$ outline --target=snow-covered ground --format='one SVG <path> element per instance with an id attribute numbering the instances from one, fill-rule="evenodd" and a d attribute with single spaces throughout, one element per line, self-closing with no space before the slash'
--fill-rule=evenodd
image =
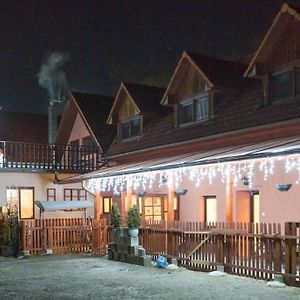
<path id="1" fill-rule="evenodd" d="M 190 271 L 185 269 L 171 270 L 164 270 L 151 267 L 143 267 L 112 261 L 108 261 L 106 257 L 100 257 L 66 255 L 62 256 L 48 256 L 32 257 L 28 259 L 16 259 L 0 257 L 0 299 L 124 299 L 213 299 L 261 299 L 265 300 L 284 299 L 300 299 L 300 288 L 289 287 L 279 288 L 272 288 L 267 286 L 266 282 L 242 277 L 227 275 L 220 277 L 213 277 L 205 273 Z"/>

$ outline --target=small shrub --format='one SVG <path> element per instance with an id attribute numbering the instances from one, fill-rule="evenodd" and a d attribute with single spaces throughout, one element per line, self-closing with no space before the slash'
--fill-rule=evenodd
<path id="1" fill-rule="evenodd" d="M 131 205 L 133 206 L 129 208 L 127 214 L 127 224 L 129 228 L 138 228 L 140 224 L 140 214 L 138 209 L 136 205 Z"/>
<path id="2" fill-rule="evenodd" d="M 113 225 L 115 227 L 120 227 L 121 223 L 121 215 L 119 210 L 116 204 L 114 203 L 113 202 L 111 209 L 110 217 L 110 221 L 111 225 Z"/>

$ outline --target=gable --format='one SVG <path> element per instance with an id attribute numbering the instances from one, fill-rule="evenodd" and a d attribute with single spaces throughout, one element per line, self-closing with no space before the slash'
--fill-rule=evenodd
<path id="1" fill-rule="evenodd" d="M 300 15 L 292 8 L 286 4 L 284 4 L 274 20 L 262 42 L 256 52 L 244 74 L 244 76 L 253 77 L 259 77 L 264 75 L 267 73 L 272 71 L 281 66 L 300 59 Z"/>
<path id="2" fill-rule="evenodd" d="M 117 124 L 119 120 L 128 118 L 129 117 L 140 112 L 136 104 L 129 93 L 128 92 L 124 84 L 122 82 L 118 91 L 114 102 L 112 108 L 110 112 L 107 120 L 107 124 Z"/>
<path id="3" fill-rule="evenodd" d="M 272 48 L 270 53 L 265 62 L 266 70 L 270 72 L 277 68 L 292 62 L 300 59 L 300 22 L 293 20 L 282 32 L 279 37 L 277 41 Z"/>
<path id="4" fill-rule="evenodd" d="M 73 126 L 73 127 L 71 131 L 70 136 L 68 140 L 68 144 L 73 141 L 75 140 L 79 140 L 85 137 L 90 135 L 90 132 L 85 123 L 83 119 L 78 112 Z"/>
<path id="5" fill-rule="evenodd" d="M 117 115 L 117 119 L 119 120 L 123 120 L 128 118 L 134 115 L 139 113 L 130 96 L 124 91 L 120 97 L 119 100 L 119 105 Z"/>
<path id="6" fill-rule="evenodd" d="M 188 97 L 198 92 L 203 91 L 209 87 L 212 87 L 212 83 L 210 81 L 200 69 L 199 69 L 186 52 L 183 52 L 181 59 L 180 59 L 167 88 L 163 98 L 160 104 L 167 105 L 174 105 L 177 101 L 177 95 L 181 99 Z"/>
<path id="7" fill-rule="evenodd" d="M 179 101 L 192 97 L 192 96 L 200 93 L 205 91 L 206 87 L 206 82 L 193 65 L 189 65 L 188 69 L 187 69 L 184 77 L 178 85 L 177 89 L 174 89 L 174 93 L 176 96 L 176 100 Z"/>

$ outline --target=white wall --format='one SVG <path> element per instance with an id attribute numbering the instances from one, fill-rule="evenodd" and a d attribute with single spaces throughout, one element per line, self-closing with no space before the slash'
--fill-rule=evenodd
<path id="1" fill-rule="evenodd" d="M 71 184 L 66 184 L 62 185 L 53 183 L 54 179 L 54 174 L 40 173 L 11 172 L 0 172 L 0 207 L 5 206 L 6 202 L 6 191 L 7 187 L 34 187 L 35 199 L 33 200 L 47 200 L 47 188 L 56 188 L 56 200 L 64 200 L 64 189 L 72 188 L 75 189 L 81 189 L 82 187 L 81 183 Z M 51 212 L 43 213 L 43 218 L 60 217 L 82 217 L 82 212 Z M 93 208 L 87 210 L 87 215 L 92 217 L 94 216 L 94 212 Z M 39 210 L 35 205 L 35 218 L 39 218 Z M 65 178 L 72 175 L 58 175 L 59 179 Z M 94 200 L 94 197 L 88 194 L 88 200 Z"/>

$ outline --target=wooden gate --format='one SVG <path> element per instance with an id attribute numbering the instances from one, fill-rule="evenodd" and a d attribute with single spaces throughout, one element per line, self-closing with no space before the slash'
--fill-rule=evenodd
<path id="1" fill-rule="evenodd" d="M 39 254 L 53 252 L 54 254 L 88 252 L 99 255 L 106 252 L 107 236 L 106 219 L 97 220 L 93 219 L 71 218 L 73 219 L 63 219 L 23 220 L 21 224 L 22 228 L 22 250 L 27 251 L 31 254 Z"/>

